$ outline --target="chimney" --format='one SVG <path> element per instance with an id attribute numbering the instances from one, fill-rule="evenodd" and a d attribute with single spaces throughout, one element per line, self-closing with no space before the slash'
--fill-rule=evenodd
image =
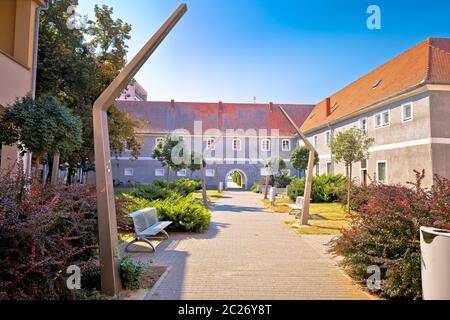
<path id="1" fill-rule="evenodd" d="M 328 96 L 328 98 L 326 98 L 326 115 L 327 117 L 331 115 L 331 100 Z"/>
<path id="2" fill-rule="evenodd" d="M 269 112 L 273 112 L 273 102 L 270 102 L 269 105 Z"/>

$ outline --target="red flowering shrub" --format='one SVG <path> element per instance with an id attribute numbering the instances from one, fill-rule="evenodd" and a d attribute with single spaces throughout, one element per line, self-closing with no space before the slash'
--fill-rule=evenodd
<path id="1" fill-rule="evenodd" d="M 96 263 L 97 255 L 97 229 L 95 190 L 91 187 L 45 188 L 31 184 L 19 164 L 15 174 L 0 174 L 0 299 L 65 299 L 74 298 L 75 293 L 67 289 L 66 282 L 67 275 L 66 270 L 69 265 L 78 265 L 82 270 Z"/>
<path id="2" fill-rule="evenodd" d="M 416 172 L 417 180 L 409 187 L 394 185 L 380 185 L 372 183 L 367 187 L 360 187 L 367 190 L 356 191 L 353 196 L 361 199 L 355 199 L 355 203 L 360 203 L 358 210 L 350 215 L 351 223 L 350 228 L 342 231 L 342 236 L 332 242 L 331 252 L 343 257 L 343 265 L 358 281 L 364 281 L 368 278 L 367 270 L 368 266 L 375 265 L 379 266 L 382 272 L 381 295 L 393 298 L 410 298 L 419 299 L 421 295 L 420 235 L 418 230 L 422 226 L 430 226 L 446 229 L 450 228 L 450 181 L 444 178 L 435 177 L 434 186 L 429 190 L 422 188 L 421 183 L 425 174 Z"/>

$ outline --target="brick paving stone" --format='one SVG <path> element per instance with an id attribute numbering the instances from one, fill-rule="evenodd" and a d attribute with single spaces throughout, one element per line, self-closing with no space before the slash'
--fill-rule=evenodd
<path id="1" fill-rule="evenodd" d="M 292 218 L 286 214 L 272 213 L 263 207 L 260 195 L 249 192 L 230 191 L 214 205 L 212 212 L 212 219 L 210 228 L 205 234 L 172 233 L 171 238 L 158 244 L 156 254 L 133 254 L 133 257 L 154 265 L 171 266 L 165 277 L 152 292 L 148 291 L 145 299 L 198 299 L 219 300 L 239 299 L 248 300 L 271 299 L 369 299 L 373 298 L 357 286 L 336 266 L 336 260 L 326 252 L 326 244 L 332 238 L 328 236 L 299 236 L 283 222 Z"/>

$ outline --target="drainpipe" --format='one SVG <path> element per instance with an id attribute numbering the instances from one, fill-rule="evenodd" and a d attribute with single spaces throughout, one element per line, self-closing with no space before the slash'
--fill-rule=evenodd
<path id="1" fill-rule="evenodd" d="M 334 168 L 333 153 L 331 151 L 331 147 L 330 149 L 330 153 L 331 169 L 332 172 L 330 173 L 334 174 Z M 333 129 L 330 125 L 329 122 L 327 122 L 327 126 L 330 132 L 330 142 L 331 144 L 331 140 L 333 136 Z"/>

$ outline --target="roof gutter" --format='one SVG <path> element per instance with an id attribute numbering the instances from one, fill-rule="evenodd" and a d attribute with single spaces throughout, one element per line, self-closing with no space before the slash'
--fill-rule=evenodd
<path id="1" fill-rule="evenodd" d="M 38 50 L 39 38 L 39 27 L 40 15 L 42 11 L 47 10 L 49 9 L 50 1 L 52 0 L 48 0 L 47 2 L 46 0 L 45 6 L 42 7 L 38 5 L 36 9 L 35 18 L 35 35 L 34 40 L 35 38 L 34 49 L 33 63 L 32 70 L 32 96 L 35 97 L 36 93 L 37 71 Z"/>

